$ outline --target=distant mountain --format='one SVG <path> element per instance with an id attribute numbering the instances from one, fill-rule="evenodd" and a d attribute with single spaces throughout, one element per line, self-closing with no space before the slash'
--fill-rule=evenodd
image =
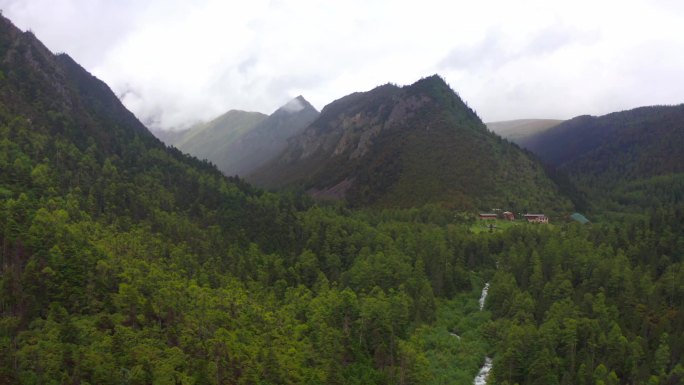
<path id="1" fill-rule="evenodd" d="M 233 175 L 248 176 L 253 171 L 278 155 L 286 148 L 288 139 L 300 133 L 318 117 L 319 113 L 304 97 L 298 96 L 287 103 L 265 119 L 261 121 L 252 128 L 229 143 L 216 164 L 226 175 Z"/>
<path id="2" fill-rule="evenodd" d="M 231 144 L 247 132 L 255 127 L 269 116 L 258 112 L 250 112 L 238 110 L 231 110 L 213 120 L 206 123 L 197 124 L 191 127 L 182 134 L 176 134 L 176 138 L 172 136 L 168 139 L 174 140 L 171 144 L 184 152 L 195 156 L 201 159 L 205 159 L 215 164 L 219 169 L 225 173 L 227 171 L 225 158 Z"/>
<path id="3" fill-rule="evenodd" d="M 488 129 L 507 139 L 512 141 L 520 145 L 524 145 L 525 141 L 531 137 L 547 130 L 563 122 L 562 120 L 546 119 L 520 119 L 518 120 L 502 121 L 486 123 Z"/>
<path id="4" fill-rule="evenodd" d="M 281 107 L 269 116 L 261 113 L 232 110 L 209 122 L 197 124 L 183 131 L 158 131 L 154 134 L 166 143 L 201 159 L 205 159 L 215 164 L 224 174 L 246 176 L 254 170 L 283 151 L 289 138 L 302 132 L 318 115 L 318 111 L 302 96 L 298 96 Z"/>
<path id="5" fill-rule="evenodd" d="M 255 183 L 270 187 L 299 184 L 316 196 L 348 199 L 351 204 L 403 207 L 435 202 L 454 207 L 467 208 L 510 207 L 520 209 L 559 209 L 568 207 L 568 201 L 559 195 L 557 186 L 548 178 L 539 162 L 514 145 L 489 132 L 477 116 L 439 76 L 434 75 L 402 88 L 388 84 L 369 91 L 348 95 L 326 106 L 319 117 L 300 135 L 292 139 L 284 153 L 249 177 Z"/>

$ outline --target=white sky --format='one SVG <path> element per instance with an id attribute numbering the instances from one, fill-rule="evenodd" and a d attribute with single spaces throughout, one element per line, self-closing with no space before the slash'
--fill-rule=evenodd
<path id="1" fill-rule="evenodd" d="M 643 105 L 684 103 L 684 0 L 593 0 L 555 1 L 551 0 L 387 1 L 359 0 L 329 1 L 250 0 L 246 1 L 206 0 L 187 1 L 167 0 L 0 0 L 1 11 L 21 29 L 31 29 L 53 52 L 65 52 L 106 83 L 141 120 L 152 128 L 181 128 L 199 120 L 208 120 L 232 108 L 270 113 L 300 93 L 318 109 L 351 92 L 368 90 L 383 83 L 409 84 L 421 78 L 438 72 L 485 121 L 525 118 L 568 118 L 582 114 L 602 114 Z"/>

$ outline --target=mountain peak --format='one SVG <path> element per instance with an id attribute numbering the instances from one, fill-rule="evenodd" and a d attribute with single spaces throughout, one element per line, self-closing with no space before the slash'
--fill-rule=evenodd
<path id="1" fill-rule="evenodd" d="M 294 113 L 299 112 L 303 110 L 316 110 L 302 95 L 298 95 L 298 96 L 292 99 L 278 109 L 278 111 L 283 111 L 289 113 Z"/>
<path id="2" fill-rule="evenodd" d="M 408 90 L 421 92 L 425 92 L 429 94 L 436 92 L 444 94 L 456 94 L 441 76 L 436 74 L 420 79 L 414 83 L 404 88 Z"/>

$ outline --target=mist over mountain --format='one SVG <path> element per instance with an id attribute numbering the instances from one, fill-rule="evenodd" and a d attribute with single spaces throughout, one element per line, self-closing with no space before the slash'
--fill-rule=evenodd
<path id="1" fill-rule="evenodd" d="M 527 139 L 551 128 L 563 122 L 562 120 L 548 119 L 520 119 L 516 120 L 493 122 L 486 123 L 488 129 L 507 139 L 524 147 L 524 144 Z"/>
<path id="2" fill-rule="evenodd" d="M 568 204 L 561 196 L 556 185 L 548 179 L 539 163 L 517 147 L 489 132 L 479 118 L 440 77 L 435 75 L 401 88 L 389 83 L 367 92 L 359 92 L 346 96 L 327 105 L 316 120 L 300 135 L 291 139 L 285 152 L 249 177 L 255 183 L 270 187 L 299 184 L 316 196 L 344 198 L 357 205 L 407 206 L 438 202 L 455 207 L 518 207 L 522 209 L 546 208 L 559 210 Z"/>

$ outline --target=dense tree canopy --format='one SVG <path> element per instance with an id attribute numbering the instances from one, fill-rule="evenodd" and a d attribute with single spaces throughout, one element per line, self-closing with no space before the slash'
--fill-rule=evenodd
<path id="1" fill-rule="evenodd" d="M 561 222 L 547 226 L 522 223 L 477 232 L 470 213 L 458 213 L 439 205 L 397 209 L 351 209 L 341 204 L 318 204 L 299 194 L 263 192 L 235 178 L 226 178 L 212 166 L 162 145 L 120 105 L 109 89 L 65 56 L 54 57 L 29 33 L 22 33 L 0 18 L 0 268 L 0 384 L 414 384 L 471 383 L 486 356 L 494 358 L 490 384 L 678 384 L 684 377 L 684 209 L 677 191 L 668 190 L 668 180 L 654 180 L 649 189 L 672 197 L 650 206 L 648 214 L 585 226 Z M 482 311 L 477 300 L 486 281 L 491 289 Z M 623 186 L 625 199 L 640 199 Z"/>

